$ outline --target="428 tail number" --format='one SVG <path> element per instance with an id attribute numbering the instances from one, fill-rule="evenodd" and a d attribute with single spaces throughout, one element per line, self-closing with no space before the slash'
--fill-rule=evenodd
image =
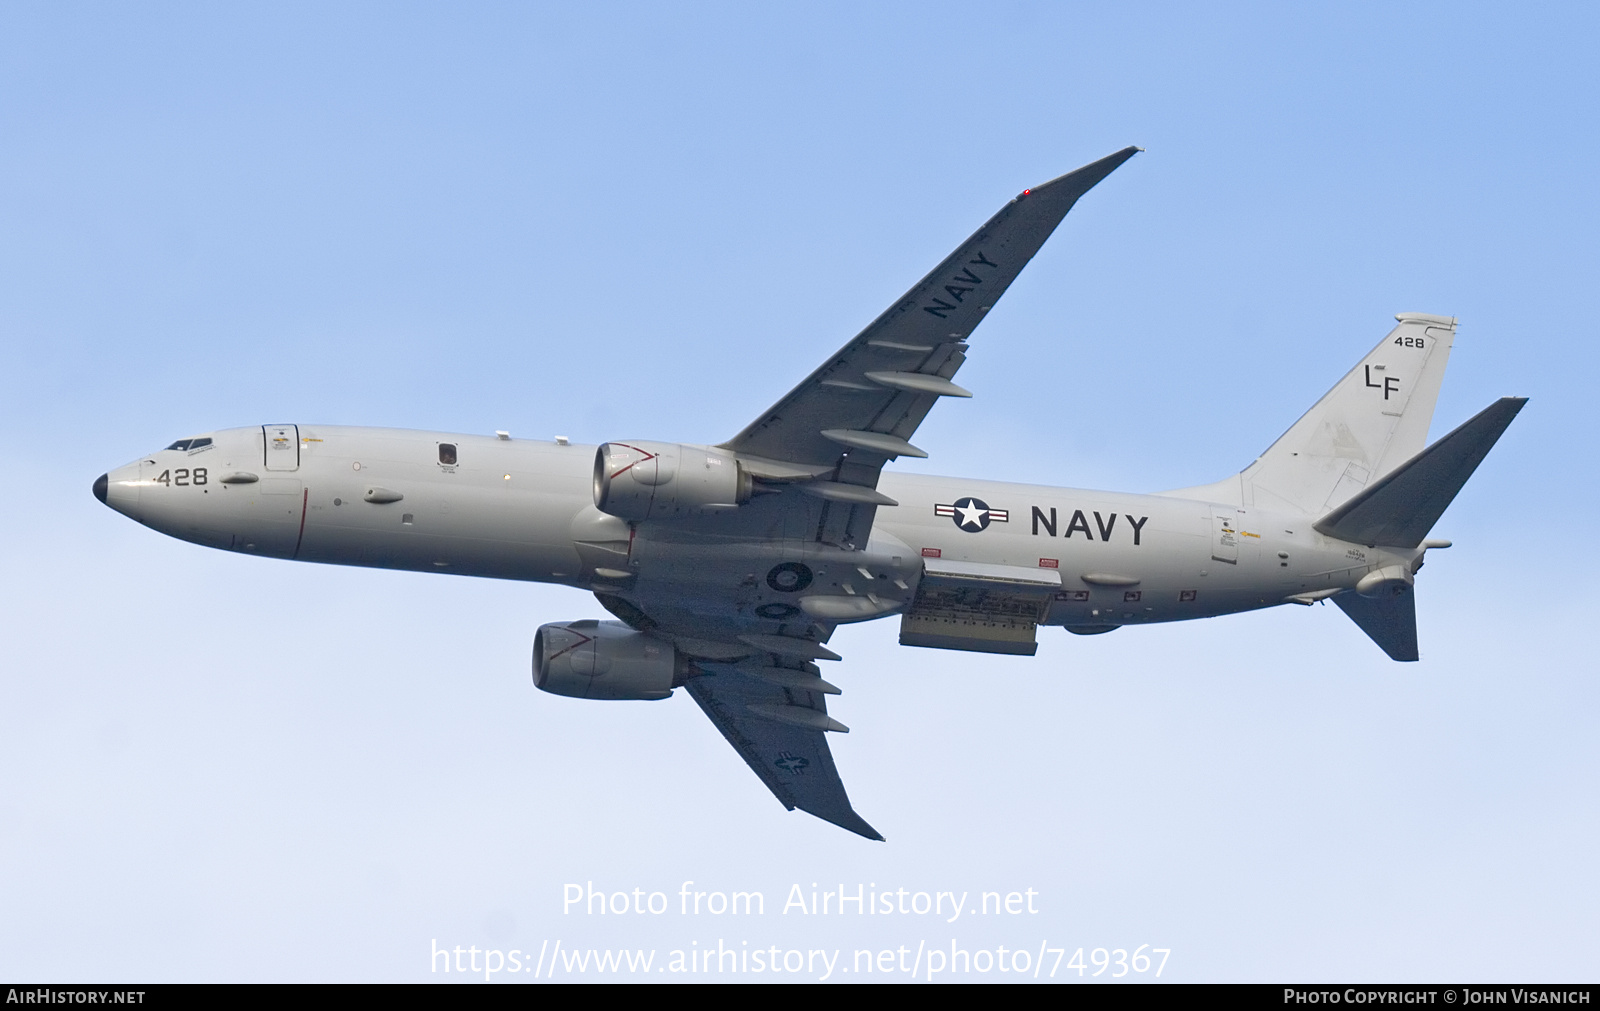
<path id="1" fill-rule="evenodd" d="M 208 481 L 207 468 L 200 467 L 192 469 L 184 468 L 165 470 L 157 477 L 153 479 L 152 484 L 157 483 L 167 486 L 205 486 Z"/>

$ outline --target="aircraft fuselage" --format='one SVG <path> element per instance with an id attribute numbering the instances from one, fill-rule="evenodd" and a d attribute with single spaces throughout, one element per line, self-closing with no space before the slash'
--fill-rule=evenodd
<path id="1" fill-rule="evenodd" d="M 1376 548 L 1324 537 L 1304 517 L 1162 495 L 1142 495 L 885 472 L 878 489 L 899 503 L 879 508 L 866 552 L 822 546 L 805 530 L 786 531 L 777 511 L 767 538 L 722 535 L 716 512 L 681 521 L 630 523 L 597 510 L 593 490 L 596 446 L 378 428 L 282 425 L 222 430 L 191 441 L 199 446 L 161 450 L 106 475 L 105 504 L 154 529 L 202 545 L 265 557 L 553 583 L 624 595 L 670 584 L 678 599 L 726 609 L 731 591 L 740 608 L 785 607 L 794 592 L 761 579 L 777 564 L 803 563 L 838 593 L 881 597 L 889 614 L 911 600 L 925 563 L 960 563 L 1055 571 L 1061 582 L 1041 623 L 1085 630 L 1213 616 L 1324 596 L 1350 587 L 1380 566 L 1416 566 L 1423 552 Z M 613 544 L 610 556 L 584 552 L 584 544 Z M 760 511 L 766 500 L 758 496 L 739 510 Z"/>
<path id="2" fill-rule="evenodd" d="M 682 687 L 778 801 L 873 840 L 883 837 L 851 807 L 825 737 L 849 729 L 828 712 L 827 696 L 841 693 L 813 661 L 842 659 L 825 645 L 840 624 L 899 615 L 901 645 L 1008 655 L 1034 655 L 1040 624 L 1083 634 L 1329 599 L 1395 662 L 1419 660 L 1413 585 L 1435 523 L 1526 401 L 1503 397 L 1430 446 L 1425 441 L 1458 323 L 1455 317 L 1409 312 L 1343 379 L 1244 470 L 1215 484 L 1149 496 L 886 472 L 888 462 L 929 455 L 910 440 L 940 400 L 974 395 L 953 380 L 972 349 L 972 333 L 1080 198 L 1139 150 L 1131 146 L 1017 195 L 862 331 L 730 440 L 714 447 L 639 441 L 600 446 L 356 427 L 271 425 L 192 436 L 95 481 L 100 501 L 157 530 L 206 546 L 285 559 L 555 583 L 589 590 L 612 617 L 544 623 L 533 636 L 533 684 L 546 693 L 577 699 L 659 701 Z"/>

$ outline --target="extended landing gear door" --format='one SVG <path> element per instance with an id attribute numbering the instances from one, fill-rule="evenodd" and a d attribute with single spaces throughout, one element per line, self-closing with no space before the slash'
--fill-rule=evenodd
<path id="1" fill-rule="evenodd" d="M 1032 656 L 1037 651 L 1036 627 L 1045 616 L 1053 595 L 1062 586 L 1059 570 L 964 562 L 927 558 L 914 605 L 903 614 L 900 636 L 901 645 Z"/>
<path id="2" fill-rule="evenodd" d="M 300 444 L 297 425 L 263 425 L 264 441 L 264 466 L 267 471 L 290 472 L 297 470 L 300 462 Z"/>

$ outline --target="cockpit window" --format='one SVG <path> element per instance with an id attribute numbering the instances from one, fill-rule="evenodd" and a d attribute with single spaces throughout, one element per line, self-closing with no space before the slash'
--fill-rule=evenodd
<path id="1" fill-rule="evenodd" d="M 453 466 L 457 464 L 457 448 L 455 444 L 443 443 L 439 443 L 439 461 L 440 465 Z"/>
<path id="2" fill-rule="evenodd" d="M 166 447 L 166 450 L 187 450 L 195 440 L 189 439 L 181 439 Z"/>
<path id="3" fill-rule="evenodd" d="M 166 450 L 191 451 L 212 445 L 212 438 L 193 438 L 191 439 L 181 439 L 166 447 Z"/>

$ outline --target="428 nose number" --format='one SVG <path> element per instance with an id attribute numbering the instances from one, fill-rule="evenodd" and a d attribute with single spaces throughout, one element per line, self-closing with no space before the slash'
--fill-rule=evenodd
<path id="1" fill-rule="evenodd" d="M 184 468 L 165 470 L 157 477 L 153 479 L 152 483 L 159 483 L 165 486 L 205 486 L 208 480 L 207 468 L 196 468 L 192 470 Z"/>

